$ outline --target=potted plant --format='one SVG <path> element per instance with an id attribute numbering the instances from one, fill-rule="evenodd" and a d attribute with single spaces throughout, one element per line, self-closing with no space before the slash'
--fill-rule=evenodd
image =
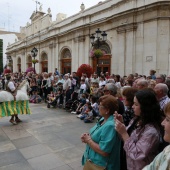
<path id="1" fill-rule="evenodd" d="M 90 54 L 91 57 L 95 57 L 98 58 L 103 56 L 104 54 L 105 56 L 105 52 L 100 49 L 95 49 L 91 51 Z"/>
<path id="2" fill-rule="evenodd" d="M 39 61 L 37 59 L 33 59 L 32 62 L 34 64 L 38 63 Z"/>

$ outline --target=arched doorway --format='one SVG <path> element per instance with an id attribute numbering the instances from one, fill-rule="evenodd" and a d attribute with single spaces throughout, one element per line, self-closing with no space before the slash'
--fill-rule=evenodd
<path id="1" fill-rule="evenodd" d="M 98 58 L 93 58 L 92 60 L 92 64 L 94 69 L 97 74 L 100 74 L 102 72 L 104 73 L 109 72 L 110 75 L 111 67 L 111 50 L 108 44 L 106 43 L 103 44 L 98 48 L 105 52 L 105 55 L 97 59 Z M 95 46 L 94 48 L 96 48 Z"/>
<path id="2" fill-rule="evenodd" d="M 41 71 L 44 72 L 48 72 L 48 58 L 46 53 L 43 53 L 41 56 Z"/>
<path id="3" fill-rule="evenodd" d="M 32 57 L 29 55 L 27 58 L 27 62 L 26 65 L 27 63 L 27 68 L 33 67 L 32 66 Z"/>
<path id="4" fill-rule="evenodd" d="M 64 49 L 61 55 L 62 59 L 61 57 L 61 68 L 62 74 L 71 73 L 71 53 L 69 49 Z"/>
<path id="5" fill-rule="evenodd" d="M 21 58 L 18 58 L 17 62 L 18 72 L 21 72 Z"/>

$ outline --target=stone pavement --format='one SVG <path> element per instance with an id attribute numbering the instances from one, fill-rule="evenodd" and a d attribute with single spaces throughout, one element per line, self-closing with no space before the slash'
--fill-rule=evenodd
<path id="1" fill-rule="evenodd" d="M 83 132 L 88 132 L 90 128 L 95 124 L 86 124 L 80 120 L 74 115 L 61 109 L 57 108 L 52 108 L 48 109 L 44 103 L 40 104 L 30 104 L 32 115 L 20 115 L 19 117 L 23 122 L 17 125 L 13 125 L 9 123 L 9 117 L 7 117 L 0 119 L 0 170 L 82 170 L 81 161 L 82 155 L 85 148 L 85 144 L 81 143 L 80 136 Z"/>

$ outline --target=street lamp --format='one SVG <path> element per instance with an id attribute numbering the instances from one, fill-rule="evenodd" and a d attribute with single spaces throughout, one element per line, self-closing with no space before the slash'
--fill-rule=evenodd
<path id="1" fill-rule="evenodd" d="M 35 72 L 35 63 L 36 65 L 35 59 L 36 55 L 37 57 L 38 49 L 34 47 L 31 52 L 31 54 L 34 59 L 33 61 L 35 62 L 33 62 L 34 66 L 34 74 Z"/>
<path id="2" fill-rule="evenodd" d="M 94 34 L 91 34 L 90 39 L 90 43 L 91 41 L 92 46 L 95 46 L 93 47 L 99 49 L 102 44 L 107 40 L 107 35 L 105 31 L 101 31 L 99 27 L 95 32 L 95 37 Z M 96 57 L 97 59 L 97 66 L 96 71 L 98 75 L 98 57 Z"/>

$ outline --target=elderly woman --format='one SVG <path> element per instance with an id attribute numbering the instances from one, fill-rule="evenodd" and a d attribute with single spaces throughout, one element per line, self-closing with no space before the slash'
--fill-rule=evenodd
<path id="1" fill-rule="evenodd" d="M 122 93 L 124 105 L 126 106 L 126 109 L 122 116 L 123 116 L 123 121 L 126 127 L 127 125 L 128 127 L 129 123 L 134 116 L 134 111 L 132 107 L 134 103 L 133 101 L 135 94 L 138 90 L 135 88 L 131 87 L 127 87 L 125 88 L 124 88 Z"/>
<path id="2" fill-rule="evenodd" d="M 153 91 L 149 89 L 144 89 L 139 91 L 135 94 L 133 107 L 135 116 L 129 124 L 129 125 L 126 130 L 125 125 L 118 120 L 117 118 L 115 127 L 116 131 L 120 134 L 124 143 L 124 149 L 126 153 L 127 167 L 128 170 L 140 170 L 151 162 L 154 158 L 158 152 L 158 149 L 160 141 L 160 136 L 161 118 L 159 102 L 158 102 L 156 97 L 154 91 Z"/>
<path id="3" fill-rule="evenodd" d="M 93 170 L 97 168 L 102 170 L 107 167 L 107 170 L 119 170 L 120 168 L 120 158 L 119 160 L 120 144 L 121 142 L 119 137 L 114 128 L 115 123 L 114 122 L 114 118 L 112 114 L 116 111 L 118 110 L 118 103 L 116 98 L 110 95 L 104 95 L 106 96 L 102 96 L 99 100 L 100 103 L 99 108 L 99 112 L 100 114 L 103 118 L 92 128 L 91 129 L 89 134 L 85 133 L 81 135 L 81 139 L 83 143 L 86 143 L 86 149 L 83 156 L 82 161 L 83 166 L 84 164 L 84 170 Z"/>
<path id="4" fill-rule="evenodd" d="M 159 154 L 158 154 L 151 164 L 145 167 L 143 170 L 169 170 L 170 168 L 170 145 L 169 145 Z M 168 103 L 165 107 L 164 113 L 165 111 L 166 118 L 163 120 L 162 125 L 164 128 L 164 140 L 169 143 L 170 143 L 170 103 Z"/>

